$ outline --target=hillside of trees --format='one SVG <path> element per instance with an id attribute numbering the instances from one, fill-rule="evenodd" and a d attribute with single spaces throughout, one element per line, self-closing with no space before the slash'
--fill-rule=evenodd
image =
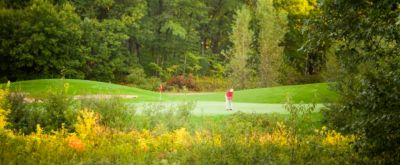
<path id="1" fill-rule="evenodd" d="M 225 86 L 233 86 L 237 88 L 266 87 L 281 84 L 296 84 L 323 81 L 323 74 L 326 69 L 326 58 L 324 53 L 308 52 L 301 50 L 309 37 L 304 31 L 307 19 L 318 13 L 319 9 L 315 0 L 262 0 L 258 1 L 248 0 L 31 0 L 0 0 L 0 7 L 0 67 L 0 78 L 1 82 L 42 78 L 72 78 L 121 83 L 142 84 L 152 82 L 163 82 L 190 77 L 207 77 L 208 79 L 226 81 Z"/>

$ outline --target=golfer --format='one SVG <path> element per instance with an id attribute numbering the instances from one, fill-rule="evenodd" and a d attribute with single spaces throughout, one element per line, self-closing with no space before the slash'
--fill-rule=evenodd
<path id="1" fill-rule="evenodd" d="M 226 93 L 225 97 L 226 99 L 226 107 L 227 111 L 232 111 L 232 106 L 233 92 L 233 88 L 230 88 Z"/>

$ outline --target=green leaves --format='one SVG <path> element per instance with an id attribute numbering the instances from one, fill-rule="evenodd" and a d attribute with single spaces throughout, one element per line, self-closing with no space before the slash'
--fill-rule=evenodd
<path id="1" fill-rule="evenodd" d="M 186 36 L 186 30 L 178 23 L 176 23 L 172 21 L 169 21 L 165 23 L 162 27 L 160 31 L 164 33 L 168 33 L 169 32 L 173 34 L 171 35 L 173 35 L 180 38 L 184 39 Z"/>
<path id="2" fill-rule="evenodd" d="M 231 72 L 230 77 L 233 81 L 233 86 L 244 89 L 247 81 L 249 83 L 250 71 L 247 67 L 247 61 L 250 55 L 253 51 L 251 47 L 252 42 L 253 38 L 253 31 L 249 29 L 251 18 L 252 20 L 250 11 L 247 6 L 243 6 L 237 10 L 233 27 L 232 28 L 232 32 L 230 36 L 230 41 L 234 44 L 230 50 L 230 56 L 231 60 L 228 66 Z"/>
<path id="3" fill-rule="evenodd" d="M 339 75 L 336 87 L 341 96 L 340 103 L 330 110 L 331 115 L 327 116 L 328 121 L 333 121 L 333 125 L 346 131 L 358 133 L 361 137 L 358 145 L 362 150 L 362 152 L 373 158 L 377 159 L 385 164 L 391 164 L 399 162 L 398 152 L 400 153 L 398 141 L 400 140 L 400 132 L 399 117 L 400 99 L 398 89 L 400 85 L 399 81 L 400 69 L 399 61 L 400 47 L 399 43 L 400 37 L 400 28 L 396 25 L 400 11 L 391 9 L 398 5 L 399 1 L 357 1 L 337 0 L 335 1 L 325 1 L 322 5 L 323 12 L 321 16 L 315 18 L 313 26 L 316 34 L 321 34 L 310 39 L 326 38 L 329 47 L 329 43 L 337 44 L 335 53 L 339 64 Z M 315 46 L 309 45 L 311 49 L 319 49 Z M 338 118 L 343 118 L 343 121 L 335 120 Z M 324 23 L 321 27 L 321 22 Z"/>
<path id="4" fill-rule="evenodd" d="M 37 0 L 32 3 L 32 5 L 23 9 L 14 9 L 16 10 L 2 9 L 2 18 L 8 20 L 19 20 L 15 23 L 12 21 L 5 21 L 2 30 L 1 36 L 7 36 L 0 39 L 2 44 L 0 49 L 2 53 L 0 56 L 5 59 L 9 68 L 3 68 L 1 76 L 5 76 L 9 79 L 21 79 L 39 77 L 57 77 L 63 67 L 74 70 L 79 69 L 80 63 L 74 62 L 84 60 L 78 55 L 82 52 L 82 48 L 79 42 L 82 32 L 79 25 L 80 21 L 78 16 L 74 12 L 72 6 L 68 4 L 58 7 L 44 1 Z M 83 73 L 79 71 L 76 71 L 67 76 L 80 77 Z"/>

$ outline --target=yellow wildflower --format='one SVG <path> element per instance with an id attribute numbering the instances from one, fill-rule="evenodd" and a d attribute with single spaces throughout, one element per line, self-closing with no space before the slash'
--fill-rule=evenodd
<path id="1" fill-rule="evenodd" d="M 214 145 L 219 146 L 221 146 L 221 135 L 219 134 L 215 134 L 213 137 L 213 139 Z"/>
<path id="2" fill-rule="evenodd" d="M 174 131 L 175 143 L 176 144 L 180 146 L 186 146 L 190 145 L 190 136 L 188 132 L 187 132 L 185 128 L 182 128 L 178 129 Z"/>
<path id="3" fill-rule="evenodd" d="M 9 83 L 8 81 L 7 86 L 5 90 L 1 89 L 0 90 L 0 130 L 4 129 L 4 128 L 7 124 L 7 117 L 6 117 L 9 111 L 6 107 L 6 97 L 8 94 L 8 90 L 10 85 L 10 81 Z"/>
<path id="4" fill-rule="evenodd" d="M 148 146 L 146 141 L 147 140 L 143 138 L 139 138 L 138 141 L 138 145 L 141 150 L 145 152 L 147 152 L 149 147 Z"/>
<path id="5" fill-rule="evenodd" d="M 83 138 L 93 133 L 93 130 L 96 125 L 97 119 L 98 119 L 94 112 L 87 110 L 89 109 L 85 109 L 81 111 L 80 110 L 80 114 L 78 117 L 77 124 L 75 124 L 75 128 L 77 133 Z"/>

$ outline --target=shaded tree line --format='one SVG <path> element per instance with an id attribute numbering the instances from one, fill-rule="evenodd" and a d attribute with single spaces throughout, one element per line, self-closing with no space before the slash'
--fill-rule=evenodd
<path id="1" fill-rule="evenodd" d="M 22 0 L 18 1 L 0 0 L 0 9 L 1 28 L 0 35 L 0 80 L 20 80 L 42 78 L 57 78 L 61 77 L 86 79 L 102 81 L 125 82 L 132 79 L 132 74 L 140 73 L 146 77 L 156 77 L 164 81 L 179 75 L 194 75 L 228 79 L 232 80 L 231 86 L 242 88 L 322 81 L 321 74 L 326 58 L 300 50 L 308 35 L 301 32 L 305 21 L 317 7 L 316 2 L 308 0 L 260 0 L 256 1 L 238 0 L 85 0 Z M 238 45 L 247 37 L 246 44 Z"/>

